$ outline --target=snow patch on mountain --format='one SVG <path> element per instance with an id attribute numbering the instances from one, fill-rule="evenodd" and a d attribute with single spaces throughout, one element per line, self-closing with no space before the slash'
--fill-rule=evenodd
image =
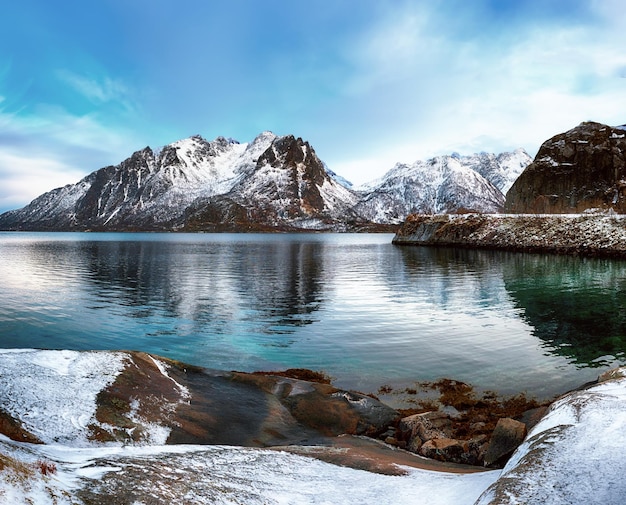
<path id="1" fill-rule="evenodd" d="M 436 157 L 425 161 L 417 161 L 412 164 L 398 164 L 381 178 L 360 187 L 363 197 L 354 210 L 368 219 L 377 222 L 400 223 L 411 213 L 438 214 L 462 211 L 487 212 L 499 212 L 504 204 L 503 190 L 507 190 L 519 174 L 531 161 L 530 157 L 520 149 L 512 153 L 503 153 L 498 155 L 483 153 L 463 157 L 457 154 Z"/>

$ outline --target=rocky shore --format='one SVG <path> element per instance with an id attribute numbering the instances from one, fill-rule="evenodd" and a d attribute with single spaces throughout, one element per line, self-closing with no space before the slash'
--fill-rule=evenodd
<path id="1" fill-rule="evenodd" d="M 334 447 L 339 436 L 362 436 L 442 463 L 495 468 L 501 469 L 546 407 L 522 396 L 501 399 L 493 392 L 477 395 L 471 386 L 455 380 L 443 379 L 433 383 L 420 383 L 416 388 L 431 395 L 428 400 L 418 400 L 419 391 L 399 391 L 398 394 L 415 395 L 414 408 L 407 410 L 395 410 L 382 403 L 373 395 L 338 389 L 322 374 L 308 370 L 296 369 L 279 372 L 213 372 L 140 352 L 122 353 L 122 368 L 112 382 L 97 393 L 94 419 L 83 427 L 85 441 L 98 443 L 231 445 L 249 447 L 315 446 Z M 0 433 L 14 440 L 45 444 L 51 433 L 39 432 L 30 427 L 27 412 L 0 407 Z M 363 463 L 356 457 L 355 465 L 361 467 Z M 321 458 L 326 453 L 317 451 Z M 351 464 L 347 458 L 343 464 Z"/>
<path id="2" fill-rule="evenodd" d="M 566 254 L 588 256 L 626 258 L 626 215 L 607 213 L 589 213 L 580 214 L 553 214 L 547 215 L 525 214 L 469 214 L 447 215 L 409 215 L 392 240 L 397 245 L 453 246 L 458 247 L 481 248 L 526 252 Z"/>
<path id="3" fill-rule="evenodd" d="M 211 371 L 140 352 L 93 352 L 26 350 L 0 352 L 0 496 L 12 503 L 96 504 L 105 503 L 285 503 L 285 497 L 326 495 L 345 497 L 340 503 L 412 503 L 425 492 L 430 504 L 581 503 L 620 503 L 625 495 L 623 454 L 626 422 L 626 368 L 604 373 L 596 382 L 542 406 L 521 396 L 500 399 L 493 393 L 477 394 L 469 385 L 449 379 L 415 385 L 433 392 L 427 399 L 409 390 L 397 393 L 416 395 L 414 412 L 393 410 L 372 396 L 335 388 L 324 375 L 306 370 L 248 373 Z M 313 499 L 296 503 L 319 503 Z"/>

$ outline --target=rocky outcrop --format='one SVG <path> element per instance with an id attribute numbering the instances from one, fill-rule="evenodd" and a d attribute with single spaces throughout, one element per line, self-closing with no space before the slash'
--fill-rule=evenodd
<path id="1" fill-rule="evenodd" d="M 483 505 L 581 503 L 622 503 L 626 494 L 626 482 L 623 477 L 626 467 L 623 456 L 626 427 L 626 370 L 622 368 L 605 377 L 607 381 L 597 383 L 586 389 L 565 395 L 553 403 L 547 415 L 531 430 L 523 443 L 512 456 L 497 481 L 485 491 L 475 505 Z"/>
<path id="2" fill-rule="evenodd" d="M 572 254 L 589 256 L 626 257 L 626 220 L 624 216 L 591 213 L 583 215 L 555 215 L 551 216 L 470 214 L 466 215 L 410 215 L 394 236 L 393 243 L 397 245 L 415 245 L 469 247 L 543 253 Z"/>
<path id="3" fill-rule="evenodd" d="M 298 443 L 345 434 L 377 436 L 399 417 L 396 411 L 368 396 L 338 389 L 327 383 L 306 381 L 279 374 L 252 374 L 233 372 L 212 372 L 161 358 L 156 359 L 144 353 L 128 352 L 126 365 L 112 384 L 97 395 L 96 421 L 89 426 L 92 440 L 101 442 L 146 443 L 150 427 L 161 426 L 170 433 L 164 442 L 171 444 L 223 444 L 256 447 L 262 447 Z"/>
<path id="4" fill-rule="evenodd" d="M 585 122 L 574 128 L 547 140 L 540 148 L 534 160 L 517 179 L 506 195 L 505 213 L 579 213 L 589 209 L 613 210 L 618 213 L 626 213 L 626 130 L 624 126 L 616 128 L 593 122 Z"/>

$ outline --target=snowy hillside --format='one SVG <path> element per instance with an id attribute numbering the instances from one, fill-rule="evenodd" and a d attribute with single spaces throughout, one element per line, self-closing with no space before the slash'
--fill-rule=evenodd
<path id="1" fill-rule="evenodd" d="M 493 213 L 501 210 L 504 203 L 504 193 L 517 177 L 532 160 L 521 148 L 512 153 L 503 153 L 498 155 L 483 153 L 462 157 L 457 154 L 436 157 L 426 161 L 418 161 L 410 165 L 398 164 L 382 178 L 361 187 L 363 195 L 355 210 L 367 219 L 379 222 L 390 222 L 401 223 L 410 213 L 439 214 L 466 211 Z"/>

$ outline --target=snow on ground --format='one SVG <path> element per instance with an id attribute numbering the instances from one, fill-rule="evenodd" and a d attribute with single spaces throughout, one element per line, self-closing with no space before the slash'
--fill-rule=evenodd
<path id="1" fill-rule="evenodd" d="M 123 367 L 128 355 L 123 353 L 19 350 L 0 350 L 0 407 L 25 422 L 27 428 L 47 443 L 38 445 L 12 441 L 0 434 L 0 503 L 23 504 L 79 504 L 120 503 L 137 505 L 158 503 L 179 504 L 354 504 L 487 505 L 504 504 L 547 505 L 585 503 L 626 503 L 626 461 L 623 456 L 626 445 L 626 367 L 587 390 L 570 393 L 554 403 L 549 412 L 535 427 L 503 470 L 465 474 L 457 474 L 405 468 L 406 475 L 389 476 L 337 466 L 304 456 L 276 450 L 221 446 L 163 445 L 124 446 L 114 443 L 96 445 L 87 441 L 85 425 L 93 419 L 97 392 L 112 382 Z M 159 370 L 169 377 L 162 363 L 157 363 Z"/>
<path id="2" fill-rule="evenodd" d="M 614 375 L 613 380 L 599 384 L 586 390 L 570 393 L 555 402 L 548 413 L 531 431 L 503 470 L 501 478 L 482 496 L 477 505 L 535 504 L 548 505 L 595 503 L 611 504 L 626 503 L 626 460 L 623 455 L 626 444 L 626 368 L 621 368 Z"/>
<path id="3" fill-rule="evenodd" d="M 274 450 L 219 446 L 159 445 L 125 446 L 112 443 L 96 445 L 88 440 L 86 427 L 94 418 L 96 394 L 114 380 L 125 364 L 127 355 L 123 353 L 28 350 L 0 350 L 0 407 L 25 423 L 25 427 L 44 441 L 45 445 L 35 445 L 12 441 L 0 434 L 0 503 L 23 504 L 109 503 L 228 504 L 375 504 L 470 505 L 499 476 L 499 471 L 468 474 L 455 474 L 406 468 L 406 476 L 390 476 L 337 466 L 304 456 Z"/>
<path id="4" fill-rule="evenodd" d="M 131 504 L 166 503 L 170 505 L 195 504 L 294 504 L 330 504 L 334 505 L 371 504 L 470 505 L 499 476 L 499 471 L 467 474 L 455 474 L 406 468 L 407 476 L 388 476 L 337 466 L 307 457 L 272 450 L 218 446 L 177 446 L 78 448 L 63 446 L 30 446 L 28 455 L 20 454 L 15 443 L 0 437 L 0 453 L 11 452 L 13 456 L 33 463 L 39 455 L 39 461 L 55 462 L 56 473 L 46 476 L 38 475 L 34 464 L 35 473 L 22 483 L 11 482 L 4 472 L 0 472 L 0 497 L 10 496 L 15 504 L 28 503 L 28 498 L 36 497 L 33 503 L 126 503 Z M 71 495 L 72 501 L 53 501 L 49 496 Z"/>
<path id="5" fill-rule="evenodd" d="M 87 445 L 88 425 L 95 420 L 96 394 L 114 381 L 123 368 L 125 357 L 124 353 L 33 350 L 0 350 L 0 407 L 13 416 L 22 420 L 24 427 L 45 443 L 59 442 L 72 444 L 76 446 Z"/>

